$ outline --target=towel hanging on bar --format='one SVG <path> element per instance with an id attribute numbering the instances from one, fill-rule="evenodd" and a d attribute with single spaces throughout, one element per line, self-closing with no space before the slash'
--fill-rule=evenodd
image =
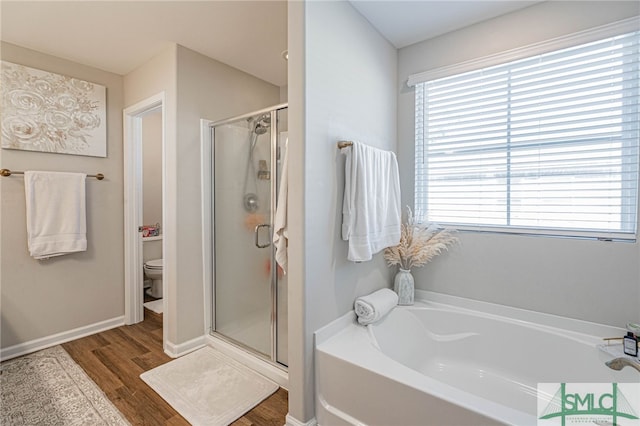
<path id="1" fill-rule="evenodd" d="M 14 171 L 7 169 L 0 169 L 0 176 L 7 177 L 8 177 L 14 174 L 17 175 L 23 175 L 26 173 L 22 171 Z M 95 178 L 98 180 L 102 180 L 106 177 L 101 173 L 96 173 L 98 174 L 88 174 L 85 176 Z"/>
<path id="2" fill-rule="evenodd" d="M 349 242 L 348 261 L 370 261 L 373 255 L 386 248 L 399 244 L 401 231 L 401 202 L 398 165 L 395 153 L 374 148 L 358 142 L 352 142 L 351 149 L 345 149 L 341 152 L 346 155 L 345 168 L 345 184 L 343 206 L 342 239 Z"/>
<path id="3" fill-rule="evenodd" d="M 86 231 L 86 217 L 85 174 L 78 173 L 26 171 L 25 175 L 26 217 L 28 248 L 32 258 L 41 259 L 87 250 Z"/>

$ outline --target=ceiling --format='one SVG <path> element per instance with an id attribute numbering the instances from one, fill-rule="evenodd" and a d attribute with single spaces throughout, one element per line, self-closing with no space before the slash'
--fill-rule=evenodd
<path id="1" fill-rule="evenodd" d="M 496 1 L 482 0 L 443 0 L 383 1 L 351 0 L 351 4 L 389 41 L 397 48 L 401 48 L 428 39 L 489 19 L 528 7 L 542 1 L 500 0 Z"/>
<path id="2" fill-rule="evenodd" d="M 287 68 L 281 54 L 287 47 L 287 1 L 256 0 L 252 1 L 220 1 L 216 0 L 184 1 L 135 1 L 131 0 L 89 1 L 85 0 L 55 1 L 1 0 L 0 5 L 0 36 L 4 41 L 122 75 L 127 74 L 163 50 L 171 43 L 176 43 L 232 66 L 278 86 L 287 85 Z M 351 0 L 351 4 L 362 14 L 393 44 L 398 48 L 516 10 L 538 2 L 536 1 L 502 0 L 442 1 Z"/>
<path id="3" fill-rule="evenodd" d="M 128 74 L 174 42 L 251 74 L 278 86 L 287 85 L 287 65 L 281 54 L 287 47 L 287 4 L 283 1 L 88 1 L 13 1 L 1 0 L 0 5 L 1 37 L 4 41 L 122 75 Z"/>

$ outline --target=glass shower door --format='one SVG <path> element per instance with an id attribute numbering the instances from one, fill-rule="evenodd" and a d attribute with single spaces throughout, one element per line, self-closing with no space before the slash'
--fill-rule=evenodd
<path id="1" fill-rule="evenodd" d="M 271 114 L 266 113 L 214 127 L 213 215 L 214 243 L 214 324 L 217 332 L 268 357 L 272 357 L 272 323 L 273 317 L 272 272 L 273 258 L 271 241 L 272 229 L 271 225 L 273 192 L 271 170 L 272 159 Z"/>

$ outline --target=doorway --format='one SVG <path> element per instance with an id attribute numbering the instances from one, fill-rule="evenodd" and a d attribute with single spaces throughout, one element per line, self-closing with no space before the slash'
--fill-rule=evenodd
<path id="1" fill-rule="evenodd" d="M 162 209 L 162 217 L 165 217 L 165 183 L 166 179 L 165 152 L 165 132 L 164 93 L 160 93 L 125 109 L 123 113 L 124 133 L 124 183 L 125 191 L 124 214 L 125 230 L 124 234 L 125 248 L 124 252 L 125 260 L 125 324 L 136 324 L 144 319 L 143 301 L 144 274 L 143 269 L 143 243 L 142 234 L 144 222 L 143 210 L 143 120 L 145 116 L 160 113 L 161 117 L 161 153 Z M 165 296 L 163 300 L 163 341 L 166 346 L 168 325 L 166 280 L 163 280 L 162 292 Z M 162 243 L 162 253 L 166 253 L 164 237 Z"/>

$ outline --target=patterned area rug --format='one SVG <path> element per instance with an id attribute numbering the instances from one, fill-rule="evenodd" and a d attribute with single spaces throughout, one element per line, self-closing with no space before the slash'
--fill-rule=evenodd
<path id="1" fill-rule="evenodd" d="M 5 425 L 122 425 L 130 425 L 98 387 L 60 345 L 37 352 L 0 363 L 0 424 Z"/>
<path id="2" fill-rule="evenodd" d="M 193 425 L 221 426 L 228 425 L 258 404 L 277 390 L 278 385 L 211 347 L 205 347 L 182 357 L 143 373 L 140 377 L 179 413 Z"/>

